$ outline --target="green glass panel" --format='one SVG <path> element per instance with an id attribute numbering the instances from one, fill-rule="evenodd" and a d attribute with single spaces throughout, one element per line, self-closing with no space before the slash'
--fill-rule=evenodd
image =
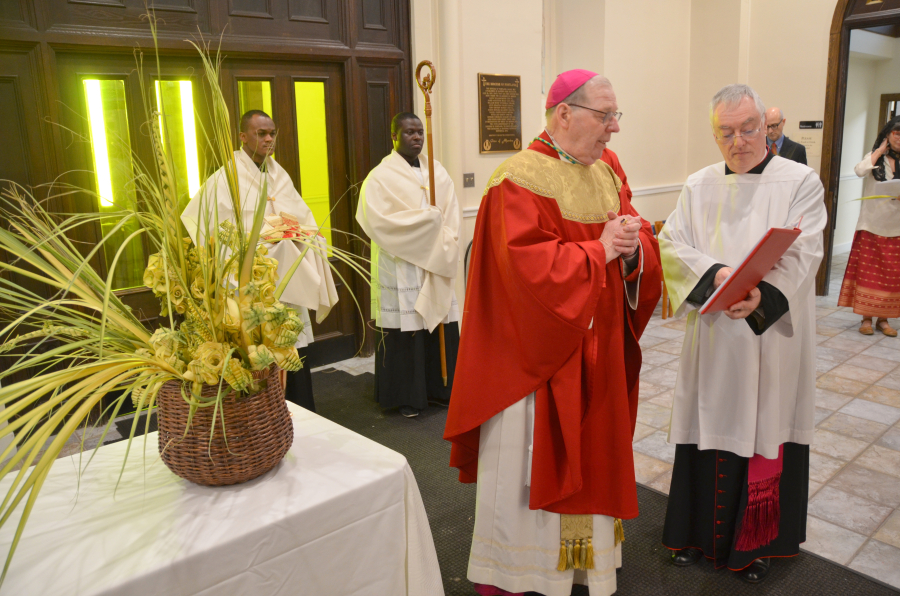
<path id="1" fill-rule="evenodd" d="M 111 80 L 85 79 L 84 84 L 93 157 L 96 187 L 99 197 L 97 208 L 102 212 L 130 211 L 134 203 L 133 166 L 129 132 L 124 80 Z M 141 241 L 139 237 L 132 240 L 119 258 L 113 278 L 113 289 L 124 289 L 141 286 L 143 271 L 146 262 Z M 105 263 L 110 264 L 127 237 L 140 227 L 136 220 L 127 224 L 104 243 Z M 104 236 L 117 224 L 114 220 L 101 225 L 101 231 Z"/>
<path id="2" fill-rule="evenodd" d="M 157 125 L 164 145 L 172 157 L 175 179 L 177 183 L 179 206 L 179 211 L 183 211 L 192 196 L 198 192 L 201 184 L 198 154 L 197 133 L 193 103 L 192 84 L 189 80 L 155 81 L 156 103 L 159 114 Z"/>
<path id="3" fill-rule="evenodd" d="M 321 233 L 328 239 L 330 245 L 332 240 L 330 216 L 331 208 L 324 83 L 318 82 L 295 82 L 295 97 L 297 121 L 301 195 L 315 216 L 317 224 L 322 227 Z"/>

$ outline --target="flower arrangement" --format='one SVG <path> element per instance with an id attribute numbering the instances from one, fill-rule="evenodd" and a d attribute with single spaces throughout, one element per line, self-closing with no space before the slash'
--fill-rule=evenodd
<path id="1" fill-rule="evenodd" d="M 0 272 L 13 273 L 52 288 L 53 296 L 41 296 L 0 275 L 0 352 L 16 356 L 15 364 L 0 372 L 1 436 L 13 439 L 0 454 L 0 478 L 16 473 L 0 505 L 0 527 L 21 508 L 15 535 L 0 578 L 1 584 L 45 478 L 64 445 L 78 428 L 86 425 L 94 409 L 108 402 L 103 413 L 107 419 L 99 445 L 122 409 L 151 410 L 164 383 L 177 383 L 192 415 L 198 408 L 211 408 L 221 416 L 221 431 L 227 433 L 227 421 L 221 412 L 224 396 L 252 396 L 264 388 L 258 372 L 274 364 L 290 372 L 303 367 L 294 345 L 304 326 L 296 311 L 278 300 L 308 249 L 335 258 L 366 279 L 365 261 L 350 253 L 315 241 L 316 234 L 294 234 L 289 240 L 304 244 L 303 253 L 280 280 L 276 273 L 277 263 L 260 243 L 266 203 L 263 184 L 252 226 L 246 230 L 240 218 L 216 227 L 200 246 L 192 243 L 180 221 L 171 149 L 162 141 L 156 126 L 148 125 L 155 161 L 147 170 L 135 159 L 134 204 L 119 212 L 58 215 L 49 213 L 28 189 L 13 184 L 2 191 L 0 218 L 9 224 L 0 228 L 0 250 L 13 258 L 0 261 Z M 223 171 L 235 214 L 242 210 L 233 145 L 232 121 L 219 85 L 221 56 L 194 44 L 200 55 L 211 96 L 211 128 L 203 134 Z M 153 250 L 142 279 L 160 301 L 163 325 L 151 332 L 113 291 L 113 273 L 128 244 L 146 236 Z M 92 259 L 130 222 L 139 224 L 117 250 L 109 265 L 109 275 L 103 279 L 91 266 Z M 75 226 L 102 223 L 114 223 L 96 245 L 83 252 L 66 235 Z M 152 93 L 142 88 L 147 123 L 166 121 L 152 106 Z M 10 384 L 3 380 L 26 369 L 38 372 L 30 379 Z M 97 193 L 56 184 L 64 193 Z M 132 442 L 138 427 L 136 415 L 127 441 Z M 155 39 L 155 24 L 152 13 L 148 18 Z M 203 387 L 216 387 L 213 399 Z M 217 215 L 212 201 L 210 221 Z M 144 434 L 150 431 L 148 415 Z"/>
<path id="2" fill-rule="evenodd" d="M 161 327 L 148 339 L 152 349 L 141 348 L 141 355 L 164 360 L 190 382 L 192 396 L 200 396 L 203 384 L 216 384 L 222 378 L 234 391 L 252 393 L 259 389 L 250 372 L 266 369 L 274 362 L 283 370 L 296 371 L 303 366 L 294 345 L 304 326 L 297 312 L 276 300 L 277 262 L 268 256 L 265 245 L 258 245 L 252 257 L 251 281 L 235 290 L 227 283 L 238 274 L 234 260 L 225 260 L 225 267 L 218 268 L 217 245 L 226 247 L 232 255 L 238 251 L 234 225 L 225 221 L 215 241 L 206 246 L 195 246 L 185 238 L 187 274 L 183 281 L 170 272 L 165 252 L 151 255 L 142 280 L 161 301 L 161 315 L 166 316 L 170 307 L 184 319 L 177 328 Z"/>

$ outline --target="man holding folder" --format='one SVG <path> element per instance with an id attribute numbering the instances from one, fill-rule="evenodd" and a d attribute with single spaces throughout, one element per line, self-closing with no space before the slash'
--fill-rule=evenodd
<path id="1" fill-rule="evenodd" d="M 815 367 L 815 274 L 823 254 L 822 231 L 826 222 L 823 187 L 813 169 L 766 152 L 765 108 L 755 91 L 745 85 L 729 85 L 718 92 L 709 106 L 713 135 L 725 160 L 689 176 L 676 207 L 659 236 L 665 279 L 675 313 L 689 313 L 675 391 L 669 441 L 677 445 L 663 543 L 673 551 L 673 563 L 688 566 L 704 555 L 718 568 L 727 566 L 752 583 L 766 578 L 770 557 L 794 556 L 805 539 L 809 451 L 814 431 Z M 700 315 L 698 309 L 771 228 L 792 227 L 802 220 L 800 235 L 756 286 L 745 288 L 745 298 L 723 311 Z"/>

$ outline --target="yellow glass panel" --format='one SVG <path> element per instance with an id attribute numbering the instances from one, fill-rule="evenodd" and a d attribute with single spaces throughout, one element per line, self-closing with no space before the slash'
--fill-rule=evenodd
<path id="1" fill-rule="evenodd" d="M 182 211 L 189 201 L 199 190 L 201 185 L 194 109 L 193 104 L 192 84 L 190 80 L 170 81 L 162 81 L 156 80 L 155 86 L 157 110 L 160 112 L 157 124 L 164 146 L 168 146 L 173 163 L 178 190 L 179 207 Z"/>
<path id="2" fill-rule="evenodd" d="M 295 97 L 297 121 L 301 195 L 315 217 L 318 225 L 322 227 L 321 232 L 331 245 L 332 238 L 329 214 L 331 209 L 329 168 L 327 138 L 324 83 L 320 82 L 295 82 Z"/>
<path id="3" fill-rule="evenodd" d="M 241 116 L 249 110 L 261 110 L 272 117 L 272 108 L 271 85 L 271 81 L 248 81 L 238 81 L 239 109 Z M 276 142 L 275 153 L 271 156 L 277 161 L 278 147 Z"/>
<path id="4" fill-rule="evenodd" d="M 255 109 L 261 110 L 272 116 L 271 86 L 271 81 L 238 81 L 240 112 L 241 115 L 250 110 Z"/>
<path id="5" fill-rule="evenodd" d="M 96 186 L 99 197 L 97 209 L 102 212 L 130 211 L 134 202 L 133 168 L 124 80 L 111 80 L 85 79 L 83 83 L 88 111 L 88 118 Z M 139 237 L 132 240 L 120 256 L 113 278 L 113 289 L 125 289 L 142 285 L 142 274 L 146 262 L 141 241 Z M 139 227 L 138 221 L 131 221 L 103 244 L 106 263 L 110 264 L 127 237 Z M 104 236 L 117 224 L 114 220 L 101 224 L 101 232 Z"/>

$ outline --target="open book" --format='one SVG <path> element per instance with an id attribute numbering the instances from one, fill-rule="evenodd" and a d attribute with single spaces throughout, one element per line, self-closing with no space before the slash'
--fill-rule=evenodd
<path id="1" fill-rule="evenodd" d="M 774 266 L 801 233 L 799 221 L 796 225 L 785 228 L 770 228 L 750 252 L 713 293 L 700 309 L 700 314 L 706 314 L 725 310 L 744 299 L 752 288 L 756 286 Z"/>

